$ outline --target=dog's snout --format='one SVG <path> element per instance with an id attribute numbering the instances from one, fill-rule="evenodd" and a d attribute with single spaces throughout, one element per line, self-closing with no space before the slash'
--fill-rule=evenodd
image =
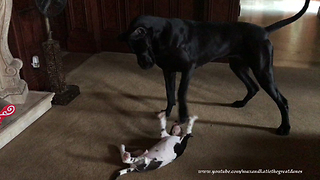
<path id="1" fill-rule="evenodd" d="M 141 68 L 146 70 L 152 68 L 154 64 L 154 60 L 148 55 L 144 54 L 142 55 L 137 55 L 138 63 Z"/>

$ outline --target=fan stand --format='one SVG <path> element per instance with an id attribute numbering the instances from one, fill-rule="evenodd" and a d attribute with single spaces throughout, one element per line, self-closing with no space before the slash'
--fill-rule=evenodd
<path id="1" fill-rule="evenodd" d="M 48 40 L 42 44 L 46 62 L 47 66 L 47 71 L 49 79 L 51 90 L 51 91 L 55 93 L 55 96 L 53 97 L 52 104 L 57 105 L 67 105 L 73 100 L 80 94 L 80 90 L 78 86 L 74 85 L 66 85 L 65 76 L 63 72 L 63 65 L 61 53 L 60 46 L 58 41 L 52 39 L 52 31 L 50 30 L 50 26 L 48 17 L 45 17 L 45 19 L 47 30 L 48 36 Z"/>

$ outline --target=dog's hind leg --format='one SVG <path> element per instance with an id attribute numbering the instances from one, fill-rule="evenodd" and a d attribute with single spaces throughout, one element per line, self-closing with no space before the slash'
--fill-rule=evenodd
<path id="1" fill-rule="evenodd" d="M 123 163 L 130 164 L 132 164 L 132 162 L 130 158 L 131 158 L 131 154 L 125 150 L 125 145 L 121 144 L 120 148 L 118 149 L 120 149 L 120 153 L 121 157 Z"/>
<path id="2" fill-rule="evenodd" d="M 254 60 L 250 66 L 252 70 L 260 85 L 276 103 L 281 113 L 282 121 L 280 126 L 279 127 L 276 132 L 279 135 L 288 135 L 290 130 L 289 117 L 288 113 L 289 111 L 288 104 L 286 99 L 279 91 L 277 87 L 274 79 L 273 64 L 273 48 L 270 41 L 267 40 L 262 43 L 258 43 L 260 44 L 254 47 L 260 48 L 258 49 L 253 49 L 256 54 L 255 53 L 254 57 L 258 58 Z"/>
<path id="3" fill-rule="evenodd" d="M 239 101 L 236 101 L 230 106 L 238 108 L 244 107 L 247 103 L 259 90 L 259 88 L 257 84 L 253 81 L 249 75 L 249 67 L 245 64 L 242 63 L 240 59 L 234 58 L 230 58 L 229 61 L 230 61 L 229 65 L 232 70 L 240 80 L 244 83 L 246 87 L 248 92 L 244 99 Z"/>
<path id="4" fill-rule="evenodd" d="M 121 144 L 120 149 L 120 153 L 122 160 L 122 162 L 128 164 L 132 164 L 142 160 L 147 161 L 149 161 L 145 159 L 147 158 L 143 156 L 149 152 L 147 151 L 146 151 L 140 156 L 136 157 L 132 157 L 130 152 L 125 151 L 125 145 Z"/>

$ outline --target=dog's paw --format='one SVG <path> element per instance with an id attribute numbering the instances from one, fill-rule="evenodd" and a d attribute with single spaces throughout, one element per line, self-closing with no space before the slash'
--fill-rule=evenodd
<path id="1" fill-rule="evenodd" d="M 166 112 L 167 111 L 163 110 L 159 112 L 157 116 L 159 119 L 165 118 L 166 116 Z"/>
<path id="2" fill-rule="evenodd" d="M 161 110 L 159 113 L 159 114 L 163 112 L 165 112 L 165 114 L 167 118 L 170 117 L 171 113 L 171 109 L 173 108 L 169 109 L 168 108 L 164 110 Z"/>
<path id="3" fill-rule="evenodd" d="M 144 152 L 143 153 L 141 156 L 144 156 L 150 152 L 148 150 L 144 150 L 146 151 Z"/>
<path id="4" fill-rule="evenodd" d="M 121 144 L 119 148 L 121 150 L 119 151 L 125 152 L 125 145 L 123 144 Z"/>
<path id="5" fill-rule="evenodd" d="M 188 119 L 189 121 L 189 117 L 180 117 L 179 125 L 180 124 L 184 124 Z"/>
<path id="6" fill-rule="evenodd" d="M 282 136 L 290 135 L 289 134 L 290 130 L 290 126 L 284 126 L 282 125 L 276 130 L 276 134 Z"/>
<path id="7" fill-rule="evenodd" d="M 191 121 L 195 121 L 199 118 L 197 117 L 199 116 L 195 115 L 191 117 L 190 118 Z"/>
<path id="8" fill-rule="evenodd" d="M 125 152 L 123 155 L 122 159 L 123 161 L 123 163 L 128 163 L 131 157 L 131 154 L 129 152 Z"/>
<path id="9" fill-rule="evenodd" d="M 237 108 L 241 108 L 245 106 L 247 104 L 245 102 L 241 101 L 235 101 L 235 102 L 231 104 L 231 107 Z"/>

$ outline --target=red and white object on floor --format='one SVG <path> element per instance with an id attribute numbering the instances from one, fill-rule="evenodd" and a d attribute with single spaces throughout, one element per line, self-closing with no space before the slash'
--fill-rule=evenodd
<path id="1" fill-rule="evenodd" d="M 0 115 L 0 126 L 1 124 L 5 117 L 6 117 L 10 116 L 14 114 L 16 110 L 16 107 L 12 104 L 10 104 L 6 106 L 1 110 Z"/>

